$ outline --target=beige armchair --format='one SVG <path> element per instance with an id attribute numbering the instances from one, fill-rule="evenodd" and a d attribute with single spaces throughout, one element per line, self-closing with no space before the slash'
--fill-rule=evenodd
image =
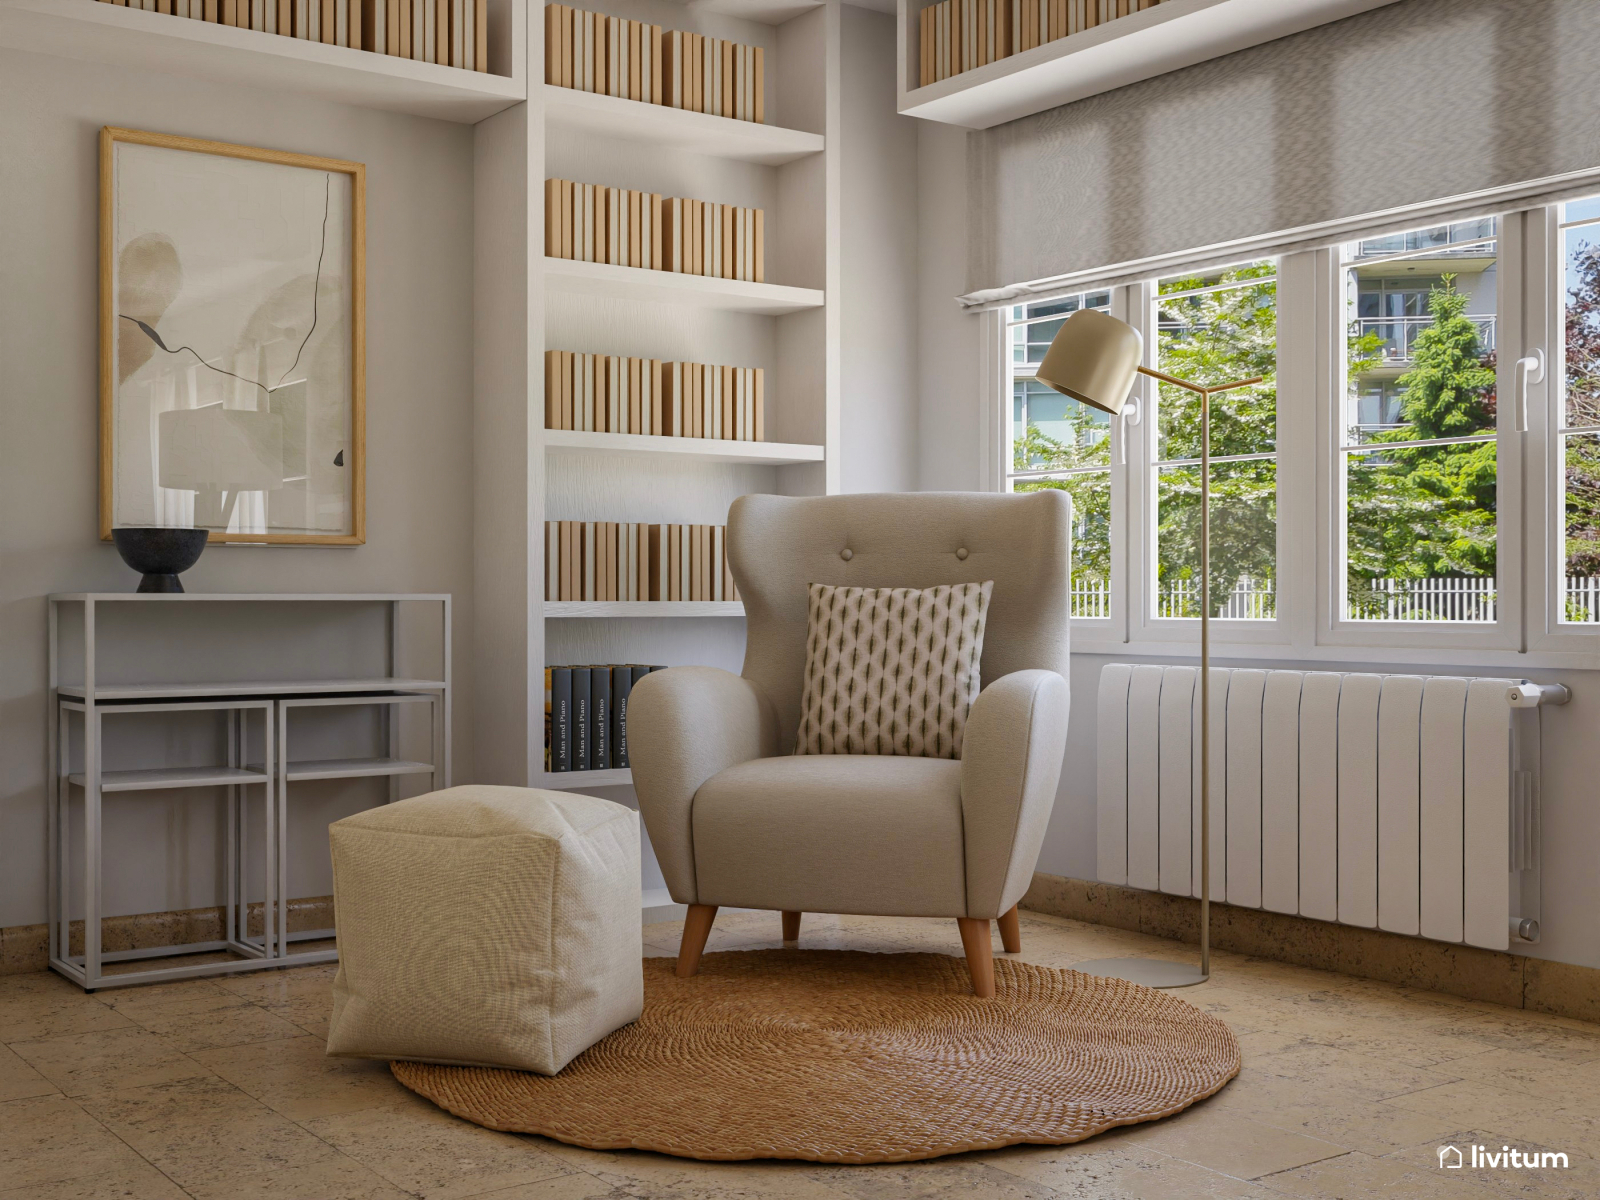
<path id="1" fill-rule="evenodd" d="M 1068 721 L 1070 503 L 1062 492 L 1019 494 L 922 493 L 795 498 L 752 494 L 736 500 L 728 516 L 728 553 L 747 611 L 747 647 L 742 676 L 708 667 L 681 667 L 647 675 L 630 696 L 630 751 L 641 813 L 673 900 L 690 906 L 676 968 L 681 976 L 694 974 L 719 905 L 781 911 L 785 940 L 797 939 L 802 912 L 956 918 L 977 995 L 995 994 L 989 921 L 998 920 L 1006 951 L 1021 949 L 1016 906 L 1029 885 L 1058 786 Z M 994 580 L 981 661 L 982 691 L 970 712 L 961 760 L 855 755 L 794 755 L 806 654 L 808 584 L 916 588 Z"/>

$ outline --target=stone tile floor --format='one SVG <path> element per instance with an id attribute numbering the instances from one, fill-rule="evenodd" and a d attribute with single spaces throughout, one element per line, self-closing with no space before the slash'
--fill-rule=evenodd
<path id="1" fill-rule="evenodd" d="M 913 1164 L 845 1168 L 801 1163 L 703 1164 L 644 1153 L 600 1153 L 483 1129 L 453 1118 L 398 1086 L 384 1064 L 327 1059 L 322 1052 L 330 1006 L 331 965 L 85 994 L 53 974 L 0 977 L 0 1200 L 181 1200 L 395 1200 L 400 1197 L 571 1200 L 776 1198 L 780 1200 L 1050 1200 L 1416 1197 L 1463 1199 L 1600 1196 L 1600 1026 L 1219 952 L 1212 982 L 1181 994 L 1230 1023 L 1244 1048 L 1244 1072 L 1216 1096 L 1169 1120 L 1124 1129 L 1069 1147 L 1021 1147 Z M 1054 967 L 1112 955 L 1188 956 L 1193 950 L 1150 937 L 1041 915 L 1023 914 L 1024 959 Z M 807 916 L 801 943 L 814 947 L 961 952 L 952 922 Z M 1566 1152 L 1569 1169 L 1440 1170 L 1435 1154 L 1442 1143 Z M 724 913 L 710 950 L 779 945 L 777 914 Z M 674 954 L 678 926 L 646 927 L 646 954 Z"/>

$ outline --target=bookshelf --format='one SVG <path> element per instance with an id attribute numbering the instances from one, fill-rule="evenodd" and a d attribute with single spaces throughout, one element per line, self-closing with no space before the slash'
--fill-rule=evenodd
<path id="1" fill-rule="evenodd" d="M 526 0 L 490 0 L 490 72 L 481 73 L 173 16 L 89 0 L 0 0 L 0 46 L 69 58 L 189 76 L 209 81 L 469 124 L 473 124 L 528 100 Z"/>
<path id="2" fill-rule="evenodd" d="M 919 88 L 919 14 L 930 0 L 897 0 L 897 25 L 901 52 L 897 70 L 897 110 L 902 114 L 975 129 L 984 129 L 1395 2 L 1386 0 L 1170 0 Z"/>
<path id="3" fill-rule="evenodd" d="M 581 7 L 764 48 L 764 124 L 560 87 L 543 82 L 545 25 L 539 5 L 528 5 L 526 61 L 532 65 L 526 102 L 477 124 L 476 420 L 475 771 L 481 781 L 581 790 L 633 805 L 631 770 L 548 773 L 544 770 L 543 666 L 575 663 L 705 664 L 738 671 L 744 652 L 743 604 L 736 602 L 545 601 L 542 528 L 547 520 L 725 524 L 731 500 L 745 493 L 824 494 L 839 491 L 839 13 L 837 4 L 803 0 L 712 0 L 690 6 L 667 0 L 610 0 Z M 544 429 L 543 390 L 545 349 L 764 368 L 767 441 L 756 442 Z M 544 256 L 544 180 L 551 177 L 764 209 L 766 281 L 759 283 Z M 673 915 L 652 862 L 646 862 L 646 914 Z"/>

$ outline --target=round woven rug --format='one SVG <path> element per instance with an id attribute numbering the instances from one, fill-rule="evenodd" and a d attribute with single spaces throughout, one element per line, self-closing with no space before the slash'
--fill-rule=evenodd
<path id="1" fill-rule="evenodd" d="M 1021 1143 L 1070 1144 L 1117 1126 L 1164 1118 L 1219 1090 L 1240 1069 L 1239 1045 L 1227 1025 L 1176 997 L 1124 981 L 998 959 L 996 999 L 974 999 L 964 961 L 947 955 L 785 950 L 708 953 L 695 978 L 677 979 L 671 958 L 644 959 L 645 1000 L 642 1018 L 598 1042 L 554 1077 L 508 1070 L 394 1062 L 391 1069 L 402 1084 L 458 1116 L 496 1130 L 533 1133 L 592 1149 L 633 1148 L 714 1161 L 777 1158 L 839 1163 L 900 1162 Z"/>

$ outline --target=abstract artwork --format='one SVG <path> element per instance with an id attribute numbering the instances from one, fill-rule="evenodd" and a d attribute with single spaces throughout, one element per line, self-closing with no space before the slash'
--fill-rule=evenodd
<path id="1" fill-rule="evenodd" d="M 210 530 L 211 541 L 351 545 L 364 542 L 364 168 L 362 164 L 107 127 L 101 131 L 101 390 L 100 533 L 122 526 L 196 527 Z"/>

